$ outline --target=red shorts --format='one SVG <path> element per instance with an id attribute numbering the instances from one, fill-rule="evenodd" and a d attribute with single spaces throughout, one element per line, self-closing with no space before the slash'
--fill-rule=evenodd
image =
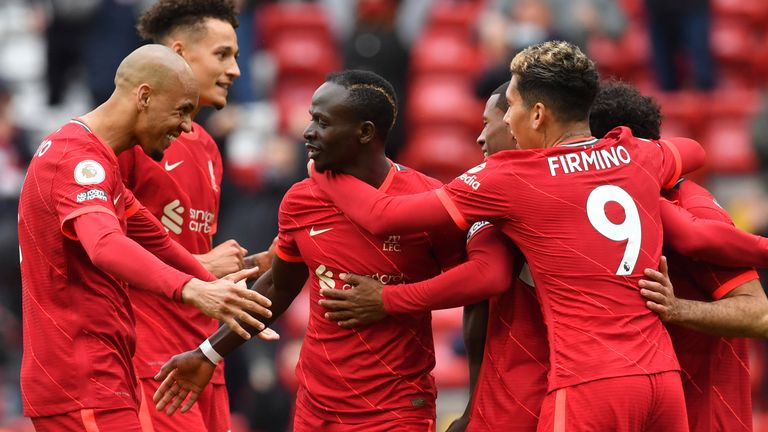
<path id="1" fill-rule="evenodd" d="M 436 428 L 435 421 L 431 419 L 417 419 L 411 418 L 405 419 L 363 423 L 347 424 L 331 422 L 318 417 L 296 404 L 294 416 L 293 432 L 316 432 L 320 431 L 327 432 L 435 432 Z"/>
<path id="2" fill-rule="evenodd" d="M 137 410 L 128 408 L 118 409 L 85 409 L 48 417 L 35 417 L 31 419 L 36 432 L 107 432 L 111 431 L 132 432 L 142 432 Z"/>
<path id="3" fill-rule="evenodd" d="M 688 432 L 688 424 L 683 391 L 679 373 L 675 371 L 646 375 L 640 375 L 603 379 L 563 388 L 550 392 L 543 401 L 537 432 L 611 431 L 624 432 L 658 431 L 673 432 Z"/>
<path id="4" fill-rule="evenodd" d="M 204 389 L 196 403 L 187 413 L 176 412 L 170 417 L 163 411 L 157 411 L 152 398 L 161 383 L 150 378 L 146 379 L 140 379 L 142 394 L 139 415 L 144 432 L 173 432 L 177 431 L 192 432 L 226 432 L 230 430 L 230 416 L 228 395 L 225 384 L 210 384 Z"/>

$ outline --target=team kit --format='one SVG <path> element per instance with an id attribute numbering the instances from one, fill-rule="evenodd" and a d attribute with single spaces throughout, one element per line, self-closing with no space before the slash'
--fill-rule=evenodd
<path id="1" fill-rule="evenodd" d="M 115 91 L 107 102 L 47 135 L 34 155 L 21 192 L 18 226 L 22 276 L 24 349 L 21 376 L 23 408 L 37 431 L 229 431 L 232 427 L 223 369 L 226 356 L 247 342 L 272 343 L 280 336 L 270 329 L 306 285 L 309 291 L 309 319 L 295 372 L 298 382 L 292 431 L 436 431 L 435 351 L 430 311 L 464 306 L 464 337 L 469 363 L 469 400 L 465 412 L 447 428 L 453 431 L 752 431 L 748 337 L 764 337 L 767 301 L 754 268 L 765 265 L 765 239 L 739 230 L 707 190 L 684 176 L 703 166 L 706 155 L 696 140 L 661 136 L 659 106 L 627 83 L 600 81 L 595 64 L 572 43 L 556 41 L 533 45 L 519 52 L 511 62 L 509 78 L 487 98 L 476 147 L 486 158 L 446 184 L 389 159 L 384 151 L 399 108 L 393 85 L 372 71 L 345 70 L 329 74 L 312 95 L 304 137 L 309 162 L 307 178 L 294 184 L 281 200 L 275 246 L 252 256 L 233 239 L 215 246 L 224 164 L 216 142 L 194 118 L 201 106 L 224 107 L 232 82 L 239 77 L 235 6 L 228 0 L 159 0 L 140 17 L 139 33 L 150 42 L 128 55 L 115 73 Z"/>

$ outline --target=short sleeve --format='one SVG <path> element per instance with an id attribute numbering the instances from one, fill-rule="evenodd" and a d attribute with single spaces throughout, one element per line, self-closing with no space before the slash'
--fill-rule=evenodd
<path id="1" fill-rule="evenodd" d="M 682 164 L 680 154 L 675 144 L 671 141 L 663 140 L 656 141 L 656 143 L 661 151 L 663 163 L 662 162 L 661 182 L 663 190 L 673 187 L 680 178 L 682 168 Z"/>
<path id="2" fill-rule="evenodd" d="M 101 212 L 109 214 L 116 218 L 115 204 L 120 198 L 120 194 L 125 189 L 117 184 L 121 180 L 113 162 L 98 154 L 84 154 L 79 152 L 72 155 L 68 155 L 59 162 L 55 176 L 52 191 L 53 204 L 60 222 L 60 226 L 63 234 L 72 239 L 78 238 L 70 222 L 80 215 L 92 212 Z M 119 196 L 114 196 L 116 191 Z"/>
<path id="3" fill-rule="evenodd" d="M 437 195 L 457 226 L 465 230 L 474 222 L 484 220 L 491 221 L 508 216 L 514 179 L 505 173 L 503 164 L 488 162 L 483 163 L 469 170 L 437 191 Z"/>
<path id="4" fill-rule="evenodd" d="M 729 268 L 706 264 L 699 261 L 699 266 L 696 271 L 690 273 L 696 282 L 696 286 L 705 291 L 710 295 L 713 300 L 718 300 L 722 298 L 739 286 L 745 283 L 758 278 L 758 274 L 754 269 L 748 268 Z"/>
<path id="5" fill-rule="evenodd" d="M 296 239 L 296 236 L 299 231 L 299 227 L 291 209 L 297 203 L 294 203 L 295 197 L 291 189 L 286 194 L 281 203 L 278 215 L 278 241 L 275 250 L 276 255 L 280 257 L 283 261 L 292 262 L 303 262 Z"/>

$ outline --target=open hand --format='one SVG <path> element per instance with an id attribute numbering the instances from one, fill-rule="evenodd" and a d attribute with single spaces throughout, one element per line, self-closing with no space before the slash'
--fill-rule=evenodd
<path id="1" fill-rule="evenodd" d="M 271 311 L 267 308 L 271 306 L 271 302 L 267 297 L 236 283 L 257 273 L 258 268 L 242 270 L 212 282 L 204 282 L 197 279 L 190 280 L 184 287 L 182 291 L 183 301 L 194 306 L 210 317 L 224 322 L 231 329 L 246 340 L 250 339 L 250 334 L 240 323 L 261 331 L 265 328 L 264 324 L 252 316 L 251 313 L 267 318 L 271 317 Z"/>
<path id="2" fill-rule="evenodd" d="M 154 379 L 158 381 L 163 380 L 153 397 L 157 410 L 160 411 L 167 407 L 166 414 L 171 415 L 181 406 L 181 412 L 183 413 L 191 409 L 201 393 L 212 377 L 216 366 L 208 360 L 199 348 L 172 357 L 161 369 Z"/>

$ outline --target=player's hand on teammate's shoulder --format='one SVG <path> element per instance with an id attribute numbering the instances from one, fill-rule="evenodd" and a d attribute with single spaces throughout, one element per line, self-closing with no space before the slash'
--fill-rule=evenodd
<path id="1" fill-rule="evenodd" d="M 180 406 L 182 413 L 188 411 L 194 404 L 205 387 L 212 377 L 216 366 L 204 356 L 201 350 L 198 348 L 172 357 L 161 369 L 154 378 L 157 381 L 163 380 L 153 397 L 157 411 L 167 408 L 166 413 L 171 416 Z"/>
<path id="2" fill-rule="evenodd" d="M 211 273 L 220 278 L 248 267 L 245 263 L 244 258 L 248 251 L 239 245 L 237 241 L 233 239 L 229 239 L 217 246 L 207 253 L 195 256 L 202 265 Z"/>
<path id="3" fill-rule="evenodd" d="M 676 318 L 679 313 L 678 309 L 680 306 L 678 300 L 675 296 L 672 284 L 668 274 L 668 269 L 666 257 L 662 256 L 660 262 L 658 271 L 653 269 L 647 268 L 644 270 L 644 274 L 647 279 L 642 279 L 638 282 L 641 288 L 640 293 L 646 300 L 646 306 L 651 310 L 657 313 L 663 322 L 675 322 Z"/>
<path id="4" fill-rule="evenodd" d="M 184 302 L 194 306 L 210 317 L 222 321 L 231 329 L 246 340 L 250 339 L 250 334 L 243 326 L 249 326 L 254 329 L 263 330 L 265 325 L 250 314 L 252 313 L 264 317 L 271 317 L 271 311 L 267 308 L 271 306 L 271 301 L 266 297 L 252 290 L 247 289 L 244 284 L 236 283 L 254 275 L 259 268 L 241 270 L 211 282 L 204 282 L 198 279 L 192 279 L 184 287 L 182 291 L 182 298 Z"/>
<path id="5" fill-rule="evenodd" d="M 382 293 L 384 285 L 380 281 L 367 277 L 348 273 L 340 274 L 340 278 L 346 282 L 344 289 L 336 289 L 322 288 L 319 293 L 326 298 L 318 303 L 328 310 L 324 317 L 337 322 L 342 328 L 352 328 L 362 325 L 369 324 L 379 321 L 388 315 L 384 307 Z"/>

